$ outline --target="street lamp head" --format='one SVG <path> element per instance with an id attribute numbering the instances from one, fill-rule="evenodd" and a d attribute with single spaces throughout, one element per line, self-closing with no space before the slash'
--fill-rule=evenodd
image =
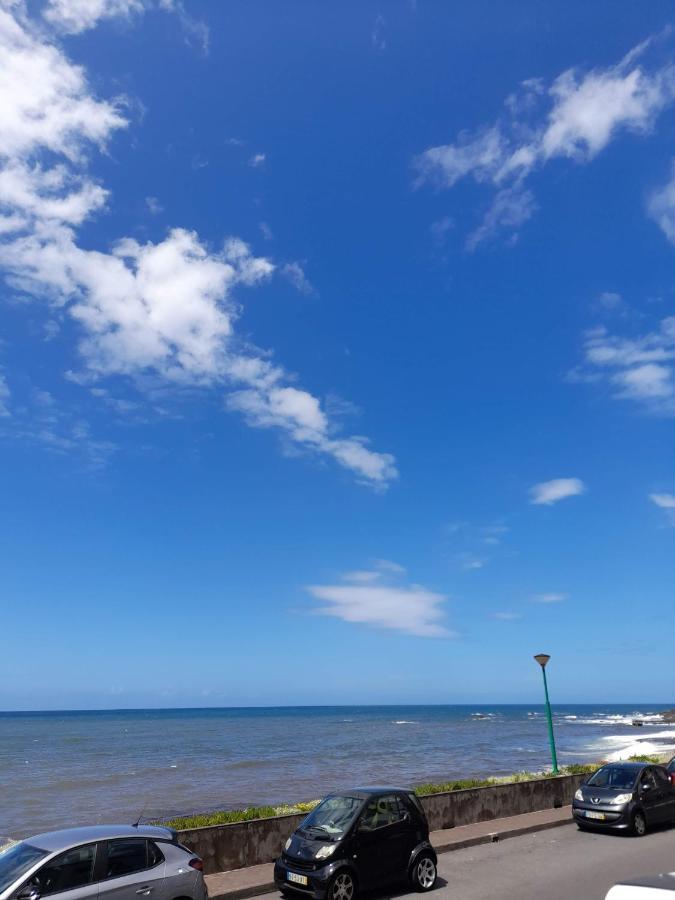
<path id="1" fill-rule="evenodd" d="M 543 670 L 550 659 L 550 655 L 541 653 L 543 654 L 538 654 L 533 657 L 539 664 Z"/>

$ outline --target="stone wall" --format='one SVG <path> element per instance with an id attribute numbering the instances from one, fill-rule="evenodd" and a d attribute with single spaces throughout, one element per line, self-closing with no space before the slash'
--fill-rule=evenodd
<path id="1" fill-rule="evenodd" d="M 572 775 L 437 794 L 421 798 L 432 831 L 567 805 L 571 803 L 574 793 L 586 776 Z M 230 824 L 190 829 L 179 832 L 179 840 L 203 859 L 205 874 L 225 871 L 273 861 L 279 854 L 286 840 L 306 815 L 297 814 Z"/>

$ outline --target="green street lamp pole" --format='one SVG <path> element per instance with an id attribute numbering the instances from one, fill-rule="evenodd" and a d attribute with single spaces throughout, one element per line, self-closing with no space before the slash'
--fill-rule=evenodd
<path id="1" fill-rule="evenodd" d="M 540 664 L 542 671 L 544 684 L 549 738 L 553 769 L 553 774 L 558 774 L 559 770 L 558 767 L 554 736 L 551 710 L 548 692 L 545 668 L 550 658 L 549 654 L 538 654 L 533 657 Z"/>

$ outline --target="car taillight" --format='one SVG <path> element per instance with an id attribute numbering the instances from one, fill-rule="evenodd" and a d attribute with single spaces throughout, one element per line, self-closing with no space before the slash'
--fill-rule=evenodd
<path id="1" fill-rule="evenodd" d="M 203 873 L 203 861 L 199 858 L 196 857 L 189 860 L 189 866 Z"/>

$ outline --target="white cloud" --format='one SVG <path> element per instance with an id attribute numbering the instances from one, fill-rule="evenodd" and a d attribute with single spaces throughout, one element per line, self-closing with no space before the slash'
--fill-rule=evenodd
<path id="1" fill-rule="evenodd" d="M 301 265 L 297 262 L 286 263 L 282 268 L 281 272 L 299 292 L 309 297 L 315 293 L 315 289 L 307 277 Z"/>
<path id="2" fill-rule="evenodd" d="M 496 196 L 482 223 L 467 240 L 469 250 L 503 230 L 513 233 L 534 213 L 536 206 L 533 195 L 524 185 L 531 172 L 557 158 L 568 158 L 580 163 L 587 163 L 603 150 L 618 133 L 625 131 L 643 134 L 650 131 L 659 113 L 675 100 L 675 66 L 650 64 L 648 51 L 652 43 L 648 41 L 635 48 L 615 66 L 581 73 L 573 69 L 563 72 L 547 87 L 539 80 L 526 80 L 518 93 L 506 98 L 506 113 L 491 125 L 481 127 L 473 133 L 461 132 L 454 143 L 429 148 L 416 158 L 417 185 L 428 180 L 450 189 L 459 179 L 470 177 L 477 182 L 492 185 Z"/>
<path id="3" fill-rule="evenodd" d="M 649 499 L 660 508 L 668 510 L 675 510 L 675 495 L 667 493 L 653 493 L 649 495 Z"/>
<path id="4" fill-rule="evenodd" d="M 675 159 L 671 164 L 671 175 L 669 181 L 653 192 L 650 197 L 647 204 L 647 211 L 649 215 L 659 226 L 668 240 L 675 245 Z"/>
<path id="5" fill-rule="evenodd" d="M 342 580 L 355 583 L 371 583 L 380 579 L 382 573 L 380 572 L 369 570 L 354 570 L 356 571 L 347 572 L 342 575 Z"/>
<path id="6" fill-rule="evenodd" d="M 6 418 L 10 416 L 9 402 L 11 394 L 4 375 L 0 374 L 0 418 Z"/>
<path id="7" fill-rule="evenodd" d="M 59 307 L 81 327 L 80 353 L 86 369 L 72 378 L 82 383 L 112 375 L 130 376 L 138 383 L 149 375 L 168 383 L 230 390 L 229 405 L 242 411 L 253 426 L 279 428 L 288 440 L 305 449 L 330 457 L 364 482 L 382 489 L 397 475 L 393 457 L 370 450 L 364 437 L 341 437 L 323 409 L 320 400 L 307 391 L 287 384 L 292 379 L 281 366 L 272 365 L 264 352 L 242 344 L 234 330 L 241 309 L 234 290 L 257 285 L 270 277 L 275 267 L 268 259 L 254 256 L 247 244 L 237 238 L 228 238 L 219 249 L 210 249 L 194 232 L 176 227 L 159 243 L 122 239 L 107 253 L 79 247 L 74 227 L 103 206 L 108 193 L 86 174 L 88 155 L 128 124 L 118 104 L 97 100 L 90 91 L 82 67 L 74 66 L 57 46 L 48 42 L 38 30 L 0 6 L 0 262 L 11 285 Z M 97 5 L 64 2 L 57 8 L 94 15 Z M 163 7 L 179 9 L 179 3 L 162 0 Z"/>
<path id="8" fill-rule="evenodd" d="M 373 565 L 377 567 L 382 572 L 394 575 L 405 575 L 407 570 L 404 566 L 390 560 L 380 558 L 380 559 L 373 559 Z"/>
<path id="9" fill-rule="evenodd" d="M 100 20 L 111 18 L 122 18 L 129 19 L 133 14 L 143 12 L 145 4 L 142 0 L 49 0 L 44 12 L 45 19 L 65 33 L 76 34 L 92 28 L 97 25 Z"/>
<path id="10" fill-rule="evenodd" d="M 353 583 L 355 584 L 313 585 L 307 587 L 307 591 L 323 604 L 313 611 L 318 614 L 332 616 L 347 622 L 362 624 L 421 637 L 450 637 L 454 636 L 444 623 L 445 614 L 442 607 L 448 598 L 444 595 L 430 591 L 418 585 L 399 586 L 383 584 Z"/>
<path id="11" fill-rule="evenodd" d="M 560 478 L 545 482 L 539 483 L 533 486 L 530 490 L 530 503 L 537 505 L 551 505 L 565 498 L 582 494 L 585 490 L 585 485 L 579 478 Z"/>
<path id="12" fill-rule="evenodd" d="M 164 211 L 163 207 L 158 198 L 151 196 L 145 197 L 146 208 L 151 215 L 159 215 Z"/>
<path id="13" fill-rule="evenodd" d="M 533 602 L 544 604 L 555 604 L 564 601 L 569 595 L 562 593 L 548 592 L 550 593 L 545 593 L 535 594 L 532 598 Z"/>
<path id="14" fill-rule="evenodd" d="M 181 0 L 48 0 L 43 13 L 45 19 L 59 32 L 69 34 L 78 34 L 93 28 L 105 19 L 120 19 L 129 21 L 136 15 L 142 14 L 145 10 L 155 8 L 174 14 L 182 27 L 186 42 L 190 45 L 194 45 L 205 54 L 209 52 L 209 30 L 206 24 L 188 14 Z"/>
<path id="15" fill-rule="evenodd" d="M 376 16 L 371 33 L 371 42 L 376 51 L 381 53 L 385 51 L 387 46 L 386 35 L 386 21 L 383 15 L 379 13 Z"/>
<path id="16" fill-rule="evenodd" d="M 615 398 L 636 401 L 652 413 L 668 415 L 675 414 L 675 317 L 670 316 L 663 319 L 654 331 L 631 338 L 615 337 L 604 327 L 595 328 L 585 333 L 583 346 L 584 364 L 574 375 L 579 380 L 606 382 Z"/>
<path id="17" fill-rule="evenodd" d="M 248 165 L 253 168 L 260 168 L 264 166 L 266 161 L 266 153 L 257 153 L 250 157 L 248 161 Z"/>

